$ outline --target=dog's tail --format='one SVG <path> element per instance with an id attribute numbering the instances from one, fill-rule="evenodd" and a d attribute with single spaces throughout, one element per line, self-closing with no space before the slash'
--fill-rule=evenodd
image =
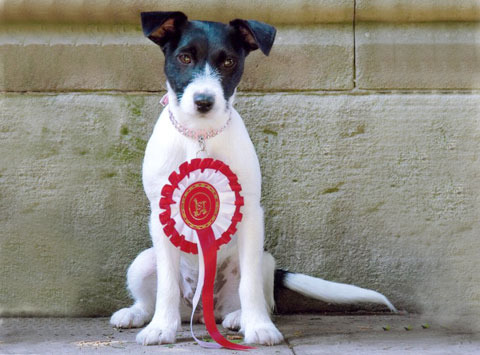
<path id="1" fill-rule="evenodd" d="M 367 302 L 383 304 L 387 306 L 393 313 L 398 311 L 385 296 L 373 290 L 361 288 L 356 286 L 328 281 L 302 274 L 294 273 L 279 269 L 275 270 L 275 288 L 282 286 L 308 297 L 320 300 L 327 302 L 341 304 Z"/>

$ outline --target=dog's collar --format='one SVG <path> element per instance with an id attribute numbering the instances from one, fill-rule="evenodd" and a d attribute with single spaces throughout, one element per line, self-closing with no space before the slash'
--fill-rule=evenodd
<path id="1" fill-rule="evenodd" d="M 200 146 L 201 151 L 205 151 L 205 141 L 218 135 L 224 131 L 230 123 L 231 119 L 231 110 L 229 116 L 229 117 L 226 123 L 222 127 L 218 129 L 206 130 L 192 130 L 187 128 L 179 123 L 175 118 L 169 107 L 168 107 L 169 117 L 172 125 L 176 128 L 178 132 L 187 137 L 197 140 Z M 165 106 L 168 102 L 168 96 L 166 95 L 161 99 L 160 103 Z"/>

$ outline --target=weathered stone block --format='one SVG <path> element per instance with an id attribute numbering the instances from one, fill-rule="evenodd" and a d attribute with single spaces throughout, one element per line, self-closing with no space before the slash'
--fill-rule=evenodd
<path id="1" fill-rule="evenodd" d="M 266 212 L 266 246 L 276 257 L 281 267 L 335 280 L 373 288 L 385 293 L 400 309 L 431 312 L 454 321 L 478 320 L 480 273 L 478 268 L 480 163 L 478 157 L 480 110 L 478 95 L 347 95 L 297 94 L 245 94 L 238 97 L 238 110 L 242 113 L 260 158 L 264 182 L 263 201 Z M 1 96 L 0 137 L 0 270 L 0 314 L 105 315 L 127 302 L 124 287 L 126 267 L 140 250 L 150 245 L 147 229 L 148 203 L 141 188 L 140 171 L 144 147 L 160 109 L 157 95 L 67 94 L 53 95 L 5 94 Z"/>
<path id="2" fill-rule="evenodd" d="M 398 307 L 431 314 L 464 324 L 473 324 L 480 330 L 478 319 L 480 274 L 476 256 L 480 247 L 478 214 L 480 201 L 478 196 L 480 167 L 478 155 L 480 108 L 478 95 L 367 95 L 363 96 L 297 95 L 268 95 L 252 98 L 245 102 L 245 120 L 249 123 L 261 161 L 264 183 L 264 202 L 266 213 L 267 248 L 273 252 L 282 267 L 331 279 L 366 286 L 385 292 Z M 253 107 L 264 112 L 262 120 L 251 120 Z"/>
<path id="3" fill-rule="evenodd" d="M 148 203 L 142 191 L 140 169 L 145 143 L 153 124 L 153 115 L 148 111 L 158 109 L 151 97 L 99 95 L 4 95 L 0 99 L 0 226 L 0 283 L 2 287 L 0 294 L 0 314 L 94 315 L 107 313 L 127 295 L 124 288 L 126 263 L 121 260 L 133 258 L 138 250 L 150 244 L 147 229 Z"/>
<path id="4" fill-rule="evenodd" d="M 370 89 L 473 89 L 480 88 L 480 27 L 478 23 L 398 24 L 358 23 L 356 27 L 356 60 L 357 84 L 359 88 Z"/>
<path id="5" fill-rule="evenodd" d="M 9 91 L 72 91 L 95 90 L 140 91 L 156 91 L 165 90 L 165 77 L 163 73 L 163 55 L 158 47 L 145 38 L 138 27 L 106 26 L 75 27 L 69 26 L 2 26 L 0 30 L 0 61 L 4 67 L 3 79 L 0 83 L 0 90 Z M 260 51 L 253 52 L 247 60 L 247 66 L 240 90 L 341 90 L 353 88 L 353 40 L 352 25 L 322 25 L 310 27 L 283 27 L 279 29 L 276 41 L 270 57 L 266 58 Z"/>
<path id="6" fill-rule="evenodd" d="M 476 0 L 464 0 L 460 1 L 444 0 L 424 0 L 420 1 L 416 0 L 356 0 L 355 5 L 355 9 L 356 19 L 360 21 L 400 22 L 436 22 L 443 21 L 447 22 L 456 21 L 480 21 L 480 2 Z"/>
<path id="7" fill-rule="evenodd" d="M 303 90 L 345 90 L 353 88 L 353 39 L 352 24 L 342 25 L 334 24 L 305 27 L 282 27 L 278 29 L 276 40 L 270 56 L 266 57 L 259 51 L 254 52 L 247 58 L 244 76 L 240 85 L 239 89 L 249 91 L 261 90 L 268 91 Z"/>

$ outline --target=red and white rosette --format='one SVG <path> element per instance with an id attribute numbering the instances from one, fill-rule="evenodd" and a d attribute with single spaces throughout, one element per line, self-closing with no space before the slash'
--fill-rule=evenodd
<path id="1" fill-rule="evenodd" d="M 190 162 L 185 162 L 180 165 L 178 173 L 174 171 L 169 177 L 170 184 L 164 186 L 161 193 L 160 207 L 163 211 L 160 215 L 160 221 L 164 226 L 164 230 L 172 243 L 183 251 L 189 253 L 198 254 L 197 231 L 211 229 L 214 235 L 217 249 L 231 240 L 231 236 L 236 232 L 236 226 L 242 217 L 239 209 L 243 204 L 243 199 L 240 194 L 241 187 L 236 176 L 227 165 L 220 161 L 208 158 L 206 159 L 194 159 Z"/>
<path id="2" fill-rule="evenodd" d="M 252 349 L 250 347 L 230 342 L 219 333 L 215 323 L 213 297 L 213 291 L 216 269 L 217 250 L 224 244 L 228 243 L 235 232 L 237 223 L 241 221 L 242 217 L 240 209 L 243 204 L 243 198 L 240 194 L 241 188 L 237 177 L 226 164 L 218 160 L 207 158 L 205 159 L 194 159 L 180 165 L 178 173 L 174 171 L 169 177 L 169 183 L 162 188 L 160 203 L 161 212 L 159 217 L 166 235 L 175 246 L 179 247 L 182 251 L 199 255 L 199 274 L 197 288 L 192 302 L 193 306 L 191 321 L 192 335 L 201 346 L 212 348 L 224 347 L 236 350 Z M 201 294 L 202 299 L 204 320 L 208 331 L 217 344 L 200 341 L 193 333 L 192 322 L 194 313 Z"/>

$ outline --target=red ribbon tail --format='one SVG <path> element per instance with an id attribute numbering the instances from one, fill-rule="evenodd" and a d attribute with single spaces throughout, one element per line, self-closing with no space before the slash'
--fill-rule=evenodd
<path id="1" fill-rule="evenodd" d="M 214 313 L 214 293 L 213 293 L 216 270 L 217 258 L 217 250 L 213 231 L 210 227 L 202 230 L 197 230 L 198 237 L 204 258 L 205 268 L 204 284 L 202 294 L 203 314 L 206 327 L 209 334 L 217 343 L 226 348 L 234 350 L 241 350 L 256 349 L 253 347 L 233 343 L 224 338 L 217 328 Z"/>

